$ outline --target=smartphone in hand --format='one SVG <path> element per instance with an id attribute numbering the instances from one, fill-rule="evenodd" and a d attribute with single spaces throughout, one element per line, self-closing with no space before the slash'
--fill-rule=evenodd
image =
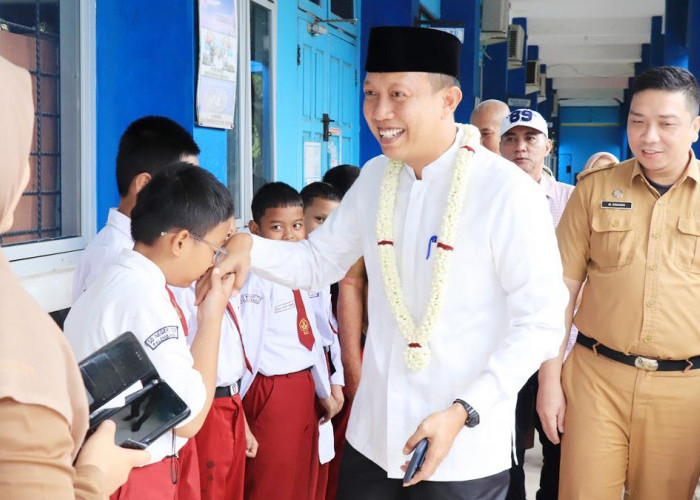
<path id="1" fill-rule="evenodd" d="M 415 448 L 411 459 L 407 468 L 403 479 L 403 483 L 408 483 L 413 477 L 417 471 L 422 465 L 425 459 L 426 454 L 428 446 L 428 438 L 423 438 L 418 444 Z"/>

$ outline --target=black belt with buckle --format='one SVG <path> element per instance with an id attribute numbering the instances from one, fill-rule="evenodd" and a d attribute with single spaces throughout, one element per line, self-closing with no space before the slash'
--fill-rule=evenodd
<path id="1" fill-rule="evenodd" d="M 235 383 L 229 386 L 225 386 L 217 387 L 215 391 L 215 398 L 230 397 L 234 396 L 239 393 L 240 387 L 240 380 Z"/>
<path id="2" fill-rule="evenodd" d="M 595 352 L 615 361 L 647 371 L 682 371 L 700 368 L 700 355 L 683 360 L 662 360 L 633 355 L 628 355 L 612 349 L 585 335 L 579 331 L 577 338 L 577 343 Z"/>

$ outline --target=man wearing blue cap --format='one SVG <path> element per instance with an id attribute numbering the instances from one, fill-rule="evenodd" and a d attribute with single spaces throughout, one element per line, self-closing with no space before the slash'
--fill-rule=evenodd
<path id="1" fill-rule="evenodd" d="M 369 282 L 369 322 L 361 378 L 349 422 L 338 499 L 425 499 L 502 500 L 507 492 L 517 391 L 544 360 L 553 356 L 563 338 L 563 315 L 566 297 L 551 218 L 540 188 L 508 162 L 480 145 L 478 129 L 454 122 L 454 112 L 461 99 L 458 79 L 460 42 L 450 34 L 429 28 L 379 27 L 371 29 L 364 85 L 364 116 L 384 154 L 371 159 L 328 221 L 302 243 L 278 242 L 238 234 L 228 244 L 231 254 L 222 265 L 222 272 L 246 273 L 250 248 L 255 273 L 295 288 L 316 289 L 338 280 L 361 255 L 365 258 Z M 406 464 L 415 447 L 425 437 L 429 443 L 424 463 L 414 476 L 403 483 Z"/>

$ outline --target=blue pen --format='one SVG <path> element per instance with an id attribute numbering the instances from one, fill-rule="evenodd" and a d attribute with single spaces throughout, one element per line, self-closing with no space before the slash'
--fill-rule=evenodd
<path id="1" fill-rule="evenodd" d="M 433 243 L 437 243 L 438 238 L 437 235 L 433 235 L 429 240 L 426 258 L 427 261 L 430 257 L 431 247 Z"/>

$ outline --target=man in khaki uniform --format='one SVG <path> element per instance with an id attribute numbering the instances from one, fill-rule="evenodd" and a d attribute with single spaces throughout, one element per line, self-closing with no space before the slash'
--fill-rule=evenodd
<path id="1" fill-rule="evenodd" d="M 562 371 L 562 356 L 542 364 L 538 408 L 546 434 L 555 443 L 563 432 L 560 489 L 560 499 L 619 500 L 624 486 L 627 500 L 676 500 L 692 498 L 700 468 L 700 167 L 690 147 L 698 138 L 698 83 L 684 68 L 661 67 L 648 70 L 635 79 L 627 127 L 630 147 L 636 158 L 582 173 L 557 229 L 565 279 L 571 295 L 566 322 L 571 323 L 574 301 L 583 282 L 588 280 L 574 321 L 580 332 L 575 346 Z"/>

